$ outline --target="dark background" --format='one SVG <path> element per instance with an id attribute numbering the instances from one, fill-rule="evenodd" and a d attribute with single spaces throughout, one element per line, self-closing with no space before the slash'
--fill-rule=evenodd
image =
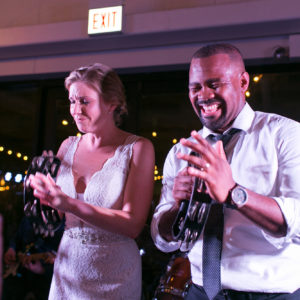
<path id="1" fill-rule="evenodd" d="M 3 240 L 5 248 L 9 238 L 15 230 L 23 214 L 22 183 L 16 183 L 13 179 L 16 174 L 24 175 L 33 156 L 40 155 L 43 149 L 50 149 L 56 152 L 61 142 L 67 137 L 78 133 L 69 114 L 69 105 L 68 96 L 63 84 L 67 74 L 57 74 L 20 78 L 0 78 L 0 212 L 3 216 L 4 222 Z M 142 234 L 137 240 L 139 247 L 144 250 L 143 263 L 144 295 L 147 300 L 151 297 L 170 255 L 162 253 L 154 247 L 150 237 L 149 227 L 153 210 L 158 202 L 161 186 L 161 179 L 162 173 L 164 160 L 175 139 L 178 141 L 181 137 L 188 137 L 192 129 L 200 129 L 201 125 L 194 113 L 188 99 L 188 65 L 172 70 L 139 70 L 128 72 L 121 70 L 117 70 L 125 86 L 129 111 L 129 116 L 125 118 L 122 128 L 133 133 L 148 138 L 153 142 L 156 153 L 156 160 L 155 189 L 152 206 L 148 221 Z M 249 62 L 246 66 L 251 76 L 251 81 L 249 89 L 250 95 L 247 100 L 253 109 L 276 113 L 289 117 L 300 122 L 300 65 L 295 63 L 276 63 L 265 65 L 254 65 Z M 13 178 L 6 182 L 4 177 L 7 172 L 12 172 Z M 260 75 L 258 83 L 253 81 L 254 76 Z M 61 120 L 67 120 L 70 125 L 64 126 Z M 154 132 L 158 133 L 156 137 L 152 136 Z M 24 156 L 28 156 L 28 160 L 24 160 Z M 9 149 L 12 153 L 8 154 Z"/>

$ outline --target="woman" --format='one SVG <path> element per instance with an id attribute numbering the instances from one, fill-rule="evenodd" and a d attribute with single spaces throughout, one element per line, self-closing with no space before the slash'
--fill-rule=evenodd
<path id="1" fill-rule="evenodd" d="M 110 68 L 99 63 L 72 71 L 65 81 L 65 87 L 69 92 L 70 112 L 79 130 L 85 134 L 80 137 L 69 137 L 62 143 L 57 155 L 62 162 L 56 184 L 52 178 L 38 173 L 30 178 L 30 184 L 34 191 L 34 195 L 42 201 L 66 214 L 66 227 L 56 258 L 49 299 L 141 299 L 141 261 L 138 249 L 134 240 L 142 230 L 151 204 L 153 188 L 154 156 L 153 146 L 149 140 L 133 135 L 118 128 L 121 115 L 127 112 L 123 86 L 117 74 Z"/>

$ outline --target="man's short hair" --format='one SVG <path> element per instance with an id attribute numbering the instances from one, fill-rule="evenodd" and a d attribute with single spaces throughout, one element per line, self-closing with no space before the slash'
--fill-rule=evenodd
<path id="1" fill-rule="evenodd" d="M 227 54 L 230 58 L 233 61 L 240 62 L 244 69 L 244 63 L 242 55 L 239 49 L 231 44 L 225 43 L 219 43 L 215 44 L 209 44 L 202 47 L 196 51 L 192 57 L 192 59 L 203 58 L 219 54 Z"/>

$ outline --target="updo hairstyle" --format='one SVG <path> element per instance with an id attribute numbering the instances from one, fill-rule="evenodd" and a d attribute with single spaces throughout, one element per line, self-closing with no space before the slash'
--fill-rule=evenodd
<path id="1" fill-rule="evenodd" d="M 115 71 L 111 68 L 103 64 L 96 63 L 94 64 L 76 69 L 70 73 L 68 77 L 66 77 L 65 82 L 65 88 L 69 91 L 71 85 L 76 82 L 80 81 L 86 84 L 96 91 L 103 100 L 108 104 L 113 104 L 118 105 L 114 111 L 114 120 L 116 125 L 120 125 L 122 119 L 122 115 L 127 114 L 127 107 L 125 95 L 124 87 L 119 77 Z"/>

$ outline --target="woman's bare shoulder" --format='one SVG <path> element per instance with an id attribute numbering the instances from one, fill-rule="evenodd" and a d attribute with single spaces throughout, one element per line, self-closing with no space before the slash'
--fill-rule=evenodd
<path id="1" fill-rule="evenodd" d="M 68 150 L 71 143 L 75 141 L 74 140 L 78 139 L 78 137 L 76 136 L 71 136 L 69 137 L 62 142 L 58 150 L 57 155 L 58 158 L 62 159 L 65 155 L 67 151 Z"/>
<path id="2" fill-rule="evenodd" d="M 133 156 L 137 158 L 141 156 L 143 157 L 147 157 L 155 155 L 154 154 L 154 147 L 151 141 L 148 139 L 144 137 L 138 136 L 133 147 Z"/>

